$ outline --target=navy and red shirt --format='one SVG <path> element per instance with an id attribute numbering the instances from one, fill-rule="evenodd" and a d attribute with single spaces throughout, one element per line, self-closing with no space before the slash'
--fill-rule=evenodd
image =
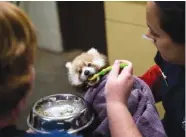
<path id="1" fill-rule="evenodd" d="M 185 65 L 178 65 L 172 64 L 164 60 L 161 56 L 159 52 L 158 52 L 155 58 L 155 63 L 158 65 L 155 65 L 148 70 L 141 78 L 150 86 L 154 95 L 156 101 L 162 101 L 163 106 L 165 110 L 165 114 L 163 120 L 162 120 L 166 133 L 168 137 L 185 137 Z M 166 77 L 162 76 L 165 75 Z"/>

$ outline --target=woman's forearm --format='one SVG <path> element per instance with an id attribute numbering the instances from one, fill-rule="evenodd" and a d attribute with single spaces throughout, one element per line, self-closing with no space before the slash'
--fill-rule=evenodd
<path id="1" fill-rule="evenodd" d="M 107 109 L 109 121 L 109 124 L 112 137 L 142 137 L 142 136 L 137 128 L 129 111 L 128 112 L 128 108 L 122 103 L 118 102 L 108 102 L 107 105 Z"/>

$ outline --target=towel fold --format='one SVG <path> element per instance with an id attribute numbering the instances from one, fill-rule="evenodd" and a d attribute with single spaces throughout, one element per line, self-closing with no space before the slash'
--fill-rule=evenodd
<path id="1" fill-rule="evenodd" d="M 166 137 L 166 135 L 162 124 L 159 115 L 155 106 L 155 101 L 152 94 L 151 90 L 145 82 L 140 79 L 136 77 L 134 77 L 134 84 L 128 102 L 128 108 L 137 126 L 143 137 Z M 99 84 L 89 88 L 86 93 L 84 97 L 85 100 L 92 105 L 93 108 L 97 114 L 98 119 L 101 121 L 98 126 L 97 126 L 93 132 L 93 135 L 98 136 L 109 137 L 110 135 L 109 127 L 108 122 L 106 106 L 106 102 L 104 94 L 105 86 L 107 80 L 107 76 L 106 76 L 104 77 L 103 77 Z"/>

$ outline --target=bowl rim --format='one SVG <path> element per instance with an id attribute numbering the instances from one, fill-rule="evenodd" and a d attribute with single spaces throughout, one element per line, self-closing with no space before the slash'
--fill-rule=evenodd
<path id="1" fill-rule="evenodd" d="M 80 96 L 73 94 L 53 94 L 49 95 L 39 99 L 39 100 L 35 102 L 31 110 L 32 110 L 33 114 L 37 114 L 36 115 L 47 120 L 55 120 L 53 121 L 58 120 L 64 120 L 77 117 L 79 116 L 87 110 L 87 105 L 85 100 Z M 54 96 L 61 96 L 59 95 L 68 96 L 74 96 L 80 98 L 85 106 L 82 110 L 77 113 L 74 114 L 69 116 L 54 117 L 46 116 L 42 115 L 35 110 L 37 109 L 35 109 L 38 103 L 41 102 L 42 102 L 42 101 Z"/>

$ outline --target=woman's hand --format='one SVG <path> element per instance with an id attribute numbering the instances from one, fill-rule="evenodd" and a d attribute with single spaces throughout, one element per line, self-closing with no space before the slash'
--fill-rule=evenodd
<path id="1" fill-rule="evenodd" d="M 107 108 L 107 112 L 109 121 L 109 125 L 112 137 L 124 137 L 122 136 L 131 137 L 142 137 L 142 136 L 137 128 L 133 119 L 127 107 L 128 98 L 131 92 L 131 89 L 133 85 L 132 67 L 132 63 L 128 61 L 116 61 L 108 77 L 108 81 L 107 81 L 105 89 L 106 93 Z M 120 74 L 119 73 L 119 69 L 120 71 L 119 65 L 121 62 L 129 64 L 128 65 L 128 66 L 124 68 Z"/>
<path id="2" fill-rule="evenodd" d="M 129 94 L 130 96 L 131 89 L 133 85 L 133 70 L 132 63 L 128 61 L 124 60 L 116 60 L 110 73 L 108 77 L 108 78 L 105 89 L 106 93 L 106 97 L 107 103 L 117 102 L 124 103 L 126 105 L 127 105 Z M 121 63 L 126 63 L 129 65 L 123 69 L 119 75 L 120 69 L 119 64 Z"/>
<path id="3" fill-rule="evenodd" d="M 30 128 L 25 132 L 30 133 L 36 133 L 31 129 Z"/>

